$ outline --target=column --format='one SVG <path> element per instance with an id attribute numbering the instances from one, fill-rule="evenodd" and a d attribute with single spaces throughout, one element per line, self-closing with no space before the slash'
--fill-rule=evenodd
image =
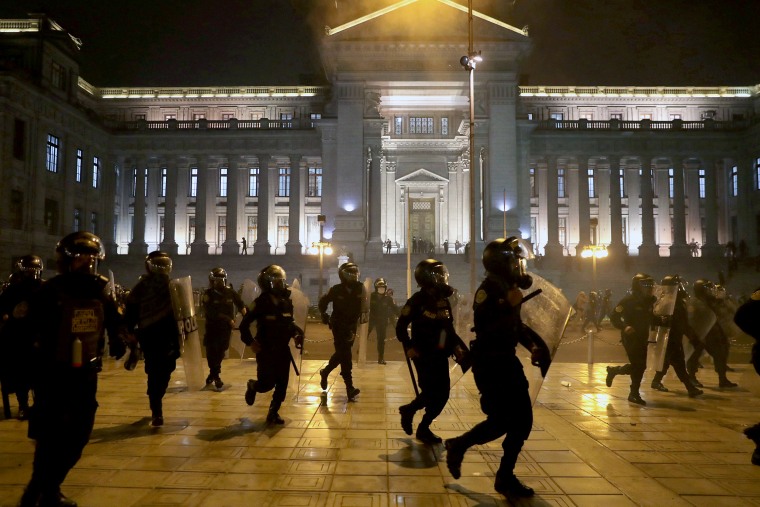
<path id="1" fill-rule="evenodd" d="M 259 195 L 257 203 L 257 238 L 254 244 L 254 254 L 259 253 L 269 255 L 271 251 L 271 245 L 268 240 L 269 234 L 270 204 L 270 171 L 269 167 L 270 155 L 264 154 L 258 156 L 260 169 L 259 176 Z"/>
<path id="2" fill-rule="evenodd" d="M 146 221 L 145 210 L 146 206 L 145 191 L 146 179 L 145 181 L 146 163 L 144 158 L 138 156 L 134 159 L 136 170 L 136 180 L 133 212 L 134 210 L 133 236 L 129 244 L 128 251 L 128 255 L 147 255 L 147 245 L 145 241 L 145 229 Z"/>
<path id="3" fill-rule="evenodd" d="M 622 210 L 620 178 L 621 164 L 620 156 L 606 156 L 609 163 L 609 205 L 610 227 L 610 243 L 608 249 L 611 257 L 621 259 L 628 255 L 628 250 L 626 245 L 623 241 Z"/>
<path id="4" fill-rule="evenodd" d="M 597 223 L 597 238 L 591 238 L 590 215 L 589 190 L 588 179 L 588 157 L 584 155 L 578 156 L 578 209 L 577 213 L 578 227 L 578 247 L 575 254 L 585 245 L 591 243 L 594 239 L 598 244 L 601 243 L 599 235 L 599 227 Z"/>
<path id="5" fill-rule="evenodd" d="M 566 244 L 569 256 L 571 251 L 580 251 L 579 246 L 583 244 L 583 241 L 579 226 L 579 212 L 580 200 L 584 196 L 580 193 L 579 184 L 579 178 L 584 177 L 580 173 L 580 167 L 581 163 L 577 162 L 572 164 L 568 162 L 566 172 L 566 192 L 567 202 L 566 235 Z"/>
<path id="6" fill-rule="evenodd" d="M 596 212 L 597 222 L 597 242 L 600 244 L 605 244 L 609 245 L 611 240 L 611 222 L 610 199 L 610 180 L 611 174 L 609 166 L 600 166 L 601 161 L 598 157 L 595 161 L 594 173 L 597 192 L 597 208 Z"/>
<path id="7" fill-rule="evenodd" d="M 691 256 L 691 250 L 687 242 L 690 238 L 686 238 L 686 220 L 684 168 L 683 160 L 679 157 L 672 157 L 673 177 L 673 222 L 672 226 L 673 234 L 672 244 L 670 248 L 671 257 L 675 257 L 682 258 Z M 698 193 L 695 195 L 689 193 L 689 214 L 696 213 L 699 217 L 699 198 Z"/>
<path id="8" fill-rule="evenodd" d="M 227 156 L 228 162 L 227 193 L 226 204 L 226 235 L 225 240 L 222 245 L 222 255 L 240 255 L 240 245 L 237 240 L 238 236 L 238 221 L 241 197 L 239 190 L 240 171 L 239 170 L 239 158 L 233 155 Z"/>
<path id="9" fill-rule="evenodd" d="M 649 155 L 641 158 L 641 175 L 640 179 L 641 197 L 641 226 L 642 242 L 639 248 L 639 255 L 646 258 L 655 258 L 659 257 L 659 248 L 656 243 L 655 238 L 654 207 L 653 199 L 652 172 L 652 159 Z"/>
<path id="10" fill-rule="evenodd" d="M 640 172 L 641 168 L 640 163 L 636 166 L 631 166 L 631 159 L 629 158 L 622 163 L 625 176 L 624 184 L 625 188 L 624 194 L 627 199 L 627 205 L 628 231 L 627 244 L 629 251 L 637 251 L 642 242 L 641 219 L 641 183 Z"/>
<path id="11" fill-rule="evenodd" d="M 177 163 L 175 157 L 169 157 L 166 161 L 167 174 L 164 213 L 164 236 L 161 240 L 160 249 L 166 252 L 171 256 L 176 256 L 178 252 L 178 245 L 176 241 L 176 211 L 177 193 L 178 171 Z"/>
<path id="12" fill-rule="evenodd" d="M 107 257 L 118 255 L 118 248 L 117 239 L 114 234 L 115 209 L 111 200 L 105 199 L 101 206 L 103 228 L 100 232 L 100 236 L 104 243 Z M 118 198 L 121 203 L 120 199 L 116 193 L 117 188 L 116 179 L 117 175 L 116 164 L 111 155 L 104 157 L 103 164 L 103 187 L 105 195 L 114 197 L 114 203 Z"/>
<path id="13" fill-rule="evenodd" d="M 290 195 L 289 197 L 288 240 L 285 246 L 287 254 L 301 254 L 303 250 L 303 246 L 300 241 L 301 231 L 301 224 L 304 219 L 305 193 L 305 181 L 304 174 L 305 168 L 301 168 L 301 160 L 302 156 L 299 154 L 294 154 L 290 156 L 291 175 Z"/>
<path id="14" fill-rule="evenodd" d="M 559 241 L 558 199 L 558 181 L 557 160 L 557 156 L 548 156 L 547 161 L 547 241 L 545 247 L 546 260 L 559 260 L 563 255 L 563 248 Z"/>
<path id="15" fill-rule="evenodd" d="M 748 255 L 753 255 L 753 250 L 756 250 L 757 241 L 754 222 L 756 219 L 753 211 L 752 200 L 755 186 L 754 177 L 752 172 L 754 165 L 754 159 L 746 155 L 737 158 L 738 182 L 738 195 L 736 201 L 737 230 L 734 236 L 738 239 L 737 244 L 737 255 L 739 255 L 738 247 L 742 241 L 746 244 Z"/>
<path id="16" fill-rule="evenodd" d="M 717 258 L 722 256 L 723 250 L 719 243 L 718 232 L 718 221 L 720 209 L 717 191 L 717 179 L 718 165 L 713 158 L 707 158 L 703 157 L 701 160 L 701 166 L 705 172 L 705 199 L 702 200 L 704 206 L 704 210 L 706 229 L 706 236 L 701 250 L 703 257 L 708 257 Z"/>
<path id="17" fill-rule="evenodd" d="M 655 218 L 655 234 L 656 242 L 660 248 L 667 247 L 672 254 L 673 236 L 670 212 L 671 206 L 670 189 L 670 178 L 669 171 L 672 165 L 671 160 L 667 160 L 664 165 L 655 162 L 653 169 L 655 181 L 655 188 L 659 189 L 658 194 L 654 197 L 657 209 L 657 215 Z"/>
<path id="18" fill-rule="evenodd" d="M 196 256 L 206 256 L 209 252 L 209 245 L 207 241 L 208 193 L 208 156 L 201 156 L 197 159 L 198 171 L 196 196 L 195 203 L 195 234 L 191 246 L 191 255 Z"/>
<path id="19" fill-rule="evenodd" d="M 368 228 L 369 233 L 365 253 L 365 260 L 377 260 L 382 257 L 383 247 L 381 235 L 382 216 L 381 199 L 381 174 L 380 169 L 381 153 L 379 144 L 371 144 L 368 149 L 368 159 L 366 162 L 368 170 L 368 217 L 369 221 Z M 439 215 L 437 219 L 443 223 L 443 216 Z"/>

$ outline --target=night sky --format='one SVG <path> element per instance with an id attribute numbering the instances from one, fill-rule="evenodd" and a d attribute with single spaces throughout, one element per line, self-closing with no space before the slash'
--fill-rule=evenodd
<path id="1" fill-rule="evenodd" d="M 0 18 L 22 17 L 29 12 L 45 12 L 76 37 L 82 38 L 82 77 L 96 86 L 137 86 L 280 85 L 321 84 L 323 77 L 316 45 L 325 25 L 334 26 L 396 2 L 397 0 L 133 0 L 112 3 L 101 0 L 0 0 Z M 760 83 L 760 0 L 473 0 L 474 8 L 518 27 L 528 26 L 534 48 L 524 65 L 520 84 L 571 85 L 615 85 L 746 86 Z"/>

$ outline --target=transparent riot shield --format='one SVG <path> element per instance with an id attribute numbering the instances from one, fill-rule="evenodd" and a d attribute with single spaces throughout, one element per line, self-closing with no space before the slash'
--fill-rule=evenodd
<path id="1" fill-rule="evenodd" d="M 308 313 L 309 299 L 303 292 L 300 287 L 300 282 L 296 278 L 290 288 L 291 294 L 291 300 L 293 304 L 293 316 L 295 324 L 306 333 L 306 325 Z M 294 340 L 290 340 L 289 344 L 291 351 L 291 355 L 299 377 L 297 387 L 297 394 L 300 390 L 300 374 L 302 365 L 304 349 L 296 344 Z"/>
<path id="2" fill-rule="evenodd" d="M 521 310 L 522 321 L 542 338 L 548 347 L 552 358 L 554 357 L 562 339 L 571 311 L 571 305 L 559 288 L 555 286 L 535 273 L 530 273 L 533 278 L 533 283 L 531 287 L 523 292 L 525 298 L 540 288 L 541 292 L 523 303 Z M 544 379 L 539 368 L 531 364 L 531 353 L 521 345 L 517 346 L 517 354 L 524 368 L 526 376 L 529 382 L 529 391 L 532 403 L 535 402 Z"/>
<path id="3" fill-rule="evenodd" d="M 747 343 L 754 343 L 753 339 L 739 328 L 733 320 L 735 314 L 739 306 L 736 301 L 725 292 L 725 289 L 719 286 L 717 293 L 719 303 L 716 307 L 715 312 L 718 324 L 723 332 L 728 338 L 730 343 L 734 342 Z"/>
<path id="4" fill-rule="evenodd" d="M 368 323 L 369 311 L 369 297 L 373 283 L 371 278 L 366 278 L 363 284 L 362 313 L 357 329 L 356 338 L 358 345 L 357 359 L 360 365 L 366 363 L 367 355 L 367 349 L 369 322 Z"/>
<path id="5" fill-rule="evenodd" d="M 652 358 L 647 363 L 656 371 L 662 371 L 666 355 L 667 346 L 670 336 L 670 317 L 672 317 L 677 299 L 678 285 L 656 285 L 653 294 L 656 298 L 653 308 L 654 319 L 657 324 L 650 332 L 649 342 L 654 345 L 650 347 Z"/>
<path id="6" fill-rule="evenodd" d="M 462 377 L 470 368 L 469 356 L 469 343 L 474 337 L 472 330 L 473 325 L 472 318 L 472 311 L 471 298 L 455 289 L 454 293 L 448 298 L 451 305 L 454 328 L 460 339 L 456 345 L 461 350 L 453 356 L 449 358 L 449 369 L 450 387 L 452 387 L 460 381 Z"/>
<path id="7" fill-rule="evenodd" d="M 707 334 L 717 322 L 717 318 L 715 314 L 706 303 L 696 298 L 692 297 L 687 302 L 688 320 L 689 324 L 694 331 L 700 341 L 704 343 Z"/>
<path id="8" fill-rule="evenodd" d="M 260 295 L 261 291 L 258 285 L 253 281 L 249 279 L 245 279 L 241 286 L 241 298 L 246 306 L 246 307 L 250 308 L 251 303 Z M 239 327 L 243 317 L 239 314 L 235 317 L 235 328 L 237 331 L 233 332 L 230 342 L 230 347 L 237 352 L 241 360 L 244 358 L 246 345 L 242 342 L 239 331 Z M 257 332 L 257 328 L 254 324 L 251 328 L 252 337 L 255 337 Z"/>
<path id="9" fill-rule="evenodd" d="M 181 335 L 181 358 L 183 363 L 188 390 L 199 390 L 205 387 L 200 336 L 196 319 L 191 276 L 170 280 L 170 289 L 173 311 Z"/>

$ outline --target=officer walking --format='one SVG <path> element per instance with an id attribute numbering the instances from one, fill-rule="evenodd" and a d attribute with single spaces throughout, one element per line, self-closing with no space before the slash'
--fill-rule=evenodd
<path id="1" fill-rule="evenodd" d="M 696 387 L 703 387 L 702 383 L 696 377 L 699 367 L 699 359 L 705 349 L 712 356 L 715 370 L 718 375 L 720 388 L 730 388 L 737 387 L 737 384 L 728 379 L 726 373 L 728 369 L 727 363 L 730 344 L 729 340 L 719 323 L 715 323 L 704 338 L 705 343 L 695 342 L 695 349 L 687 361 L 687 369 L 692 382 Z M 717 289 L 713 282 L 703 279 L 699 279 L 694 282 L 693 292 L 696 298 L 705 304 L 718 316 L 720 315 L 720 307 L 723 303 L 716 295 Z"/>
<path id="2" fill-rule="evenodd" d="M 163 426 L 162 400 L 167 390 L 171 375 L 176 367 L 176 361 L 180 354 L 180 337 L 178 327 L 173 312 L 169 287 L 169 275 L 172 269 L 172 259 L 166 252 L 153 251 L 145 258 L 145 267 L 148 274 L 143 275 L 127 297 L 125 317 L 129 331 L 135 332 L 145 359 L 145 371 L 147 375 L 147 393 L 152 416 L 152 426 Z"/>
<path id="3" fill-rule="evenodd" d="M 513 473 L 519 453 L 531 432 L 533 417 L 528 382 L 521 363 L 516 354 L 517 343 L 531 351 L 531 363 L 539 367 L 544 377 L 551 363 L 551 353 L 541 337 L 523 324 L 520 315 L 522 296 L 521 290 L 531 287 L 532 279 L 526 272 L 526 264 L 516 237 L 493 240 L 484 249 L 482 261 L 488 274 L 477 290 L 473 304 L 476 339 L 471 344 L 472 369 L 476 385 L 481 394 L 481 407 L 487 418 L 461 436 L 445 441 L 447 453 L 446 460 L 449 471 L 456 480 L 460 477 L 462 463 L 466 450 L 472 446 L 484 444 L 506 434 L 502 447 L 504 451 L 494 482 L 495 491 L 509 497 L 530 497 L 535 491 L 521 482 Z"/>
<path id="4" fill-rule="evenodd" d="M 286 282 L 286 273 L 279 265 L 270 265 L 260 271 L 257 282 L 263 292 L 252 303 L 248 312 L 244 314 L 240 327 L 242 341 L 251 347 L 256 355 L 257 379 L 248 379 L 245 401 L 250 406 L 254 405 L 256 394 L 274 390 L 273 395 L 266 421 L 270 424 L 285 424 L 278 412 L 286 396 L 291 363 L 295 364 L 288 343 L 293 337 L 298 348 L 303 347 L 304 333 L 295 323 L 293 316 L 293 305 Z M 254 339 L 249 327 L 255 320 L 257 327 L 257 333 Z"/>
<path id="5" fill-rule="evenodd" d="M 688 313 L 686 302 L 689 296 L 679 275 L 667 275 L 661 281 L 662 286 L 678 286 L 673 315 L 668 318 L 665 324 L 669 324 L 670 329 L 663 367 L 661 371 L 657 371 L 651 383 L 653 389 L 664 392 L 668 392 L 667 388 L 662 384 L 662 380 L 669 366 L 671 364 L 679 379 L 685 386 L 690 397 L 702 395 L 703 391 L 694 386 L 689 378 L 686 368 L 682 338 L 685 334 L 693 345 L 698 339 L 688 323 Z"/>
<path id="6" fill-rule="evenodd" d="M 755 343 L 752 348 L 751 362 L 756 372 L 760 375 L 760 320 L 758 317 L 760 310 L 760 287 L 751 296 L 736 312 L 734 316 L 734 321 L 740 329 L 751 336 L 755 339 Z M 751 461 L 753 465 L 760 465 L 760 422 L 744 430 L 745 435 L 755 443 L 756 447 L 752 454 Z"/>
<path id="7" fill-rule="evenodd" d="M 455 291 L 448 284 L 449 272 L 442 262 L 432 259 L 427 259 L 420 262 L 415 269 L 415 279 L 420 288 L 404 305 L 396 325 L 396 336 L 403 346 L 406 354 L 414 363 L 420 388 L 420 394 L 408 404 L 399 407 L 402 428 L 408 436 L 412 434 L 414 413 L 424 408 L 425 413 L 416 431 L 416 438 L 426 444 L 439 444 L 443 440 L 429 429 L 433 421 L 442 411 L 449 398 L 450 388 L 448 357 L 454 354 L 455 349 L 462 341 L 454 329 L 452 311 L 448 298 Z M 409 324 L 412 328 L 411 339 L 408 330 Z M 460 356 L 465 351 L 460 347 Z"/>
<path id="8" fill-rule="evenodd" d="M 45 506 L 76 506 L 77 504 L 63 495 L 60 488 L 69 471 L 78 461 L 90 437 L 98 404 L 96 398 L 98 373 L 101 369 L 105 344 L 104 333 L 108 330 L 110 355 L 120 358 L 125 352 L 123 322 L 117 307 L 107 288 L 108 279 L 97 274 L 98 262 L 104 259 L 104 250 L 101 240 L 93 234 L 86 232 L 76 232 L 63 237 L 56 246 L 56 263 L 58 275 L 45 282 L 32 297 L 29 307 L 29 320 L 33 323 L 35 335 L 35 355 L 32 375 L 35 400 L 29 416 L 29 437 L 36 440 L 32 477 L 19 503 L 20 507 Z"/>
<path id="9" fill-rule="evenodd" d="M 0 381 L 4 398 L 5 417 L 10 418 L 10 408 L 5 402 L 8 393 L 14 392 L 18 403 L 17 419 L 23 420 L 28 418 L 32 360 L 34 351 L 32 336 L 33 324 L 28 317 L 30 299 L 42 284 L 41 273 L 43 269 L 42 259 L 36 255 L 25 255 L 16 262 L 17 271 L 12 284 L 0 294 L 0 370 Z"/>
<path id="10" fill-rule="evenodd" d="M 363 285 L 359 281 L 360 274 L 358 265 L 351 262 L 341 264 L 338 271 L 340 283 L 331 287 L 327 293 L 318 301 L 318 308 L 321 314 L 322 322 L 329 325 L 333 333 L 335 351 L 330 358 L 326 367 L 320 370 L 320 385 L 323 390 L 327 390 L 329 374 L 339 365 L 346 386 L 348 401 L 354 401 L 360 390 L 354 386 L 352 376 L 352 355 L 351 351 L 359 323 L 367 322 L 366 307 L 367 303 Z M 332 302 L 332 315 L 327 314 L 327 307 Z"/>
<path id="11" fill-rule="evenodd" d="M 209 288 L 204 291 L 202 301 L 206 322 L 205 326 L 204 343 L 209 370 L 209 374 L 205 381 L 207 386 L 213 382 L 217 390 L 222 388 L 224 384 L 220 377 L 222 361 L 226 352 L 229 347 L 231 334 L 234 324 L 234 316 L 239 310 L 244 316 L 247 311 L 240 295 L 231 287 L 227 285 L 227 273 L 223 268 L 218 267 L 211 270 L 209 277 Z"/>
<path id="12" fill-rule="evenodd" d="M 384 278 L 377 278 L 374 283 L 374 291 L 370 296 L 370 306 L 368 335 L 376 328 L 378 360 L 378 364 L 385 365 L 384 354 L 386 332 L 389 319 L 396 315 L 397 311 L 395 303 L 392 297 L 387 293 L 387 284 Z"/>
<path id="13" fill-rule="evenodd" d="M 621 330 L 621 338 L 630 363 L 621 366 L 607 367 L 606 385 L 610 388 L 616 375 L 630 375 L 631 379 L 629 402 L 641 405 L 646 405 L 639 392 L 641 381 L 646 368 L 647 351 L 649 335 L 649 330 L 653 320 L 653 305 L 656 299 L 653 294 L 654 288 L 654 279 L 647 274 L 639 273 L 632 278 L 631 291 L 618 304 L 610 315 L 610 320 L 613 326 Z"/>

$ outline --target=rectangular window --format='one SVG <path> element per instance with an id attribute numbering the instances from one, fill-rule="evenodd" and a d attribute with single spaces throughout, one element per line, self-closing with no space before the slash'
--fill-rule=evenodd
<path id="1" fill-rule="evenodd" d="M 308 177 L 307 196 L 312 197 L 322 197 L 322 167 L 308 167 Z"/>
<path id="2" fill-rule="evenodd" d="M 75 177 L 75 181 L 81 183 L 83 176 L 82 172 L 83 166 L 83 151 L 80 149 L 76 149 L 76 158 Z"/>
<path id="3" fill-rule="evenodd" d="M 247 216 L 247 223 L 246 238 L 249 245 L 253 245 L 257 239 L 257 216 Z"/>
<path id="4" fill-rule="evenodd" d="M 24 194 L 21 190 L 12 189 L 10 196 L 10 225 L 12 229 L 19 230 L 23 229 Z"/>
<path id="5" fill-rule="evenodd" d="M 144 170 L 144 196 L 147 197 L 148 195 L 148 178 L 149 172 L 147 166 Z"/>
<path id="6" fill-rule="evenodd" d="M 218 216 L 217 239 L 217 246 L 221 245 L 225 242 L 226 238 L 226 216 Z"/>
<path id="7" fill-rule="evenodd" d="M 195 120 L 196 121 L 201 119 L 205 119 L 206 117 L 205 113 L 194 113 L 193 116 L 193 120 Z"/>
<path id="8" fill-rule="evenodd" d="M 280 115 L 280 119 L 282 123 L 282 128 L 292 128 L 293 124 L 292 122 L 293 118 L 293 114 L 291 113 L 281 113 Z"/>
<path id="9" fill-rule="evenodd" d="M 530 167 L 529 170 L 530 197 L 536 197 L 538 196 L 537 192 L 536 177 L 536 172 L 534 167 Z"/>
<path id="10" fill-rule="evenodd" d="M 92 188 L 98 188 L 100 180 L 101 164 L 100 158 L 96 156 L 97 157 L 93 157 L 92 181 Z"/>
<path id="11" fill-rule="evenodd" d="M 311 124 L 312 129 L 315 125 L 314 121 L 316 120 L 320 120 L 322 117 L 321 113 L 312 113 L 310 114 Z"/>
<path id="12" fill-rule="evenodd" d="M 282 216 L 277 216 L 277 246 L 284 245 L 288 242 L 289 227 L 289 218 L 286 214 Z"/>
<path id="13" fill-rule="evenodd" d="M 433 117 L 409 117 L 409 134 L 433 134 Z"/>
<path id="14" fill-rule="evenodd" d="M 401 135 L 402 133 L 403 119 L 402 117 L 394 117 L 394 135 Z"/>
<path id="15" fill-rule="evenodd" d="M 619 171 L 619 177 L 620 195 L 621 199 L 626 197 L 625 188 L 625 170 L 621 168 L 617 170 Z"/>
<path id="16" fill-rule="evenodd" d="M 192 244 L 193 243 L 195 239 L 196 225 L 195 216 L 192 215 L 188 217 L 188 244 Z"/>
<path id="17" fill-rule="evenodd" d="M 59 138 L 53 135 L 48 134 L 47 138 L 46 157 L 46 167 L 48 171 L 54 173 L 58 172 L 58 163 L 60 146 L 60 142 Z"/>
<path id="18" fill-rule="evenodd" d="M 166 216 L 163 215 L 159 216 L 159 234 L 158 238 L 159 244 L 163 242 L 165 238 L 165 217 Z"/>
<path id="19" fill-rule="evenodd" d="M 97 213 L 95 212 L 91 212 L 90 215 L 90 232 L 96 235 L 98 234 L 98 220 Z"/>
<path id="20" fill-rule="evenodd" d="M 589 120 L 590 121 L 594 119 L 594 114 L 592 113 L 582 113 L 579 115 L 579 119 Z"/>
<path id="21" fill-rule="evenodd" d="M 738 196 L 738 168 L 735 164 L 731 169 L 730 179 L 731 178 L 730 184 L 731 192 L 731 196 L 735 197 Z"/>
<path id="22" fill-rule="evenodd" d="M 670 114 L 669 117 L 671 121 L 676 120 L 680 120 L 682 119 L 682 115 L 680 114 Z"/>
<path id="23" fill-rule="evenodd" d="M 197 197 L 198 177 L 198 167 L 191 167 L 190 170 L 189 194 L 190 197 Z"/>
<path id="24" fill-rule="evenodd" d="M 670 168 L 668 170 L 668 195 L 670 199 L 674 199 L 674 169 Z"/>
<path id="25" fill-rule="evenodd" d="M 165 166 L 160 169 L 160 176 L 159 197 L 166 197 L 167 185 L 167 180 L 168 170 Z"/>
<path id="26" fill-rule="evenodd" d="M 441 135 L 443 136 L 447 136 L 449 132 L 448 129 L 449 126 L 447 117 L 442 117 L 441 120 Z"/>
<path id="27" fill-rule="evenodd" d="M 66 81 L 65 68 L 61 65 L 56 62 L 52 62 L 51 75 L 51 85 L 55 88 L 66 91 Z"/>
<path id="28" fill-rule="evenodd" d="M 588 198 L 595 198 L 596 196 L 595 182 L 594 169 L 587 169 L 588 192 Z"/>
<path id="29" fill-rule="evenodd" d="M 57 235 L 59 232 L 59 209 L 57 201 L 50 199 L 45 199 L 45 225 L 47 233 L 51 235 Z"/>
<path id="30" fill-rule="evenodd" d="M 130 190 L 131 197 L 136 197 L 137 176 L 137 170 L 135 167 L 132 171 L 132 175 L 131 192 Z"/>
<path id="31" fill-rule="evenodd" d="M 233 114 L 229 113 L 223 113 L 221 118 L 223 121 L 227 121 L 233 118 L 234 116 Z"/>
<path id="32" fill-rule="evenodd" d="M 290 167 L 280 167 L 278 170 L 279 173 L 278 178 L 278 191 L 277 196 L 282 197 L 288 197 L 290 194 Z"/>
<path id="33" fill-rule="evenodd" d="M 558 168 L 557 193 L 558 198 L 562 198 L 566 197 L 565 190 L 565 168 Z"/>
<path id="34" fill-rule="evenodd" d="M 176 114 L 165 114 L 164 117 L 164 121 L 172 120 L 176 120 Z"/>
<path id="35" fill-rule="evenodd" d="M 259 193 L 259 177 L 260 169 L 257 167 L 250 167 L 248 173 L 248 197 L 258 197 Z"/>
<path id="36" fill-rule="evenodd" d="M 698 174 L 699 194 L 699 198 L 703 199 L 706 197 L 705 174 L 705 170 L 703 169 L 699 169 Z"/>
<path id="37" fill-rule="evenodd" d="M 621 113 L 611 113 L 609 116 L 610 120 L 622 120 L 623 118 L 623 114 Z"/>
<path id="38" fill-rule="evenodd" d="M 13 151 L 13 157 L 18 160 L 25 160 L 25 122 L 17 118 L 14 121 Z"/>
<path id="39" fill-rule="evenodd" d="M 219 171 L 219 197 L 227 197 L 228 172 L 228 168 L 222 167 Z"/>
<path id="40" fill-rule="evenodd" d="M 133 117 L 135 121 L 142 121 L 146 120 L 146 115 L 144 114 L 134 114 Z"/>
<path id="41" fill-rule="evenodd" d="M 562 113 L 550 113 L 550 120 L 554 120 L 555 121 L 554 126 L 556 128 L 562 128 L 563 125 L 562 122 L 564 118 L 564 114 Z"/>
<path id="42" fill-rule="evenodd" d="M 558 217 L 558 223 L 559 241 L 562 246 L 565 247 L 567 246 L 567 221 L 566 217 Z"/>
<path id="43" fill-rule="evenodd" d="M 648 114 L 646 113 L 644 114 L 640 114 L 640 120 L 652 120 L 652 114 Z"/>
<path id="44" fill-rule="evenodd" d="M 755 173 L 755 189 L 756 189 L 760 190 L 760 158 L 757 158 L 755 164 L 756 162 Z"/>
<path id="45" fill-rule="evenodd" d="M 81 225 L 81 211 L 79 208 L 75 208 L 73 212 L 73 221 L 72 228 L 73 232 L 77 232 L 80 231 Z"/>

